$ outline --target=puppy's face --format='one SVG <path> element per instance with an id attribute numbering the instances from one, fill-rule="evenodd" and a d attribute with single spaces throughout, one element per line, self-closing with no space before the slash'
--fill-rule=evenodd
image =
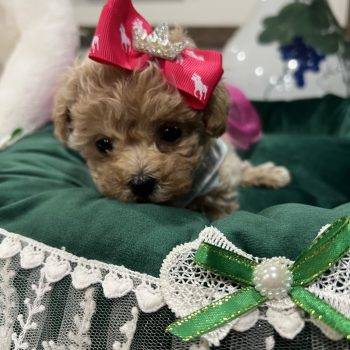
<path id="1" fill-rule="evenodd" d="M 72 69 L 65 79 L 57 95 L 54 113 L 55 132 L 60 139 L 71 147 L 79 151 L 86 160 L 98 189 L 107 196 L 126 201 L 148 201 L 158 203 L 174 200 L 188 192 L 192 185 L 194 173 L 203 158 L 212 137 L 217 137 L 223 133 L 225 129 L 228 104 L 225 90 L 221 85 L 217 87 L 206 111 L 195 111 L 186 105 L 178 91 L 167 83 L 157 65 L 153 63 L 139 71 L 133 73 L 87 60 Z"/>

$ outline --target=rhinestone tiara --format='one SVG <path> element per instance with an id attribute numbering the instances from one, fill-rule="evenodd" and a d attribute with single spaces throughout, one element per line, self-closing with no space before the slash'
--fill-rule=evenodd
<path id="1" fill-rule="evenodd" d="M 135 23 L 133 27 L 133 42 L 134 48 L 138 51 L 150 54 L 153 56 L 162 58 L 164 59 L 173 60 L 183 51 L 186 46 L 187 41 L 171 42 L 169 38 L 169 27 L 167 24 L 163 23 L 156 27 L 153 32 L 149 34 L 145 31 L 140 23 Z"/>

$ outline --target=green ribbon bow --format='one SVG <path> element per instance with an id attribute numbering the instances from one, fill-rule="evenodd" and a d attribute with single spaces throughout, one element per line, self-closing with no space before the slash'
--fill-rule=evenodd
<path id="1" fill-rule="evenodd" d="M 243 288 L 214 302 L 171 324 L 166 330 L 187 342 L 219 327 L 256 308 L 268 299 L 256 290 L 253 282 L 253 278 L 256 262 L 235 253 L 207 243 L 202 243 L 195 255 L 195 261 L 198 265 L 241 284 Z M 350 216 L 336 221 L 326 230 L 316 238 L 308 248 L 301 252 L 294 263 L 289 268 L 293 277 L 293 283 L 288 293 L 293 302 L 308 313 L 314 318 L 319 319 L 350 341 L 350 320 L 340 313 L 327 303 L 305 288 L 326 271 L 350 250 Z"/>

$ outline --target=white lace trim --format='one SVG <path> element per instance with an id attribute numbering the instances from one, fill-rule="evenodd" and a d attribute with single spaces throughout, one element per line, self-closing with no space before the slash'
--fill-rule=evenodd
<path id="1" fill-rule="evenodd" d="M 29 331 L 37 329 L 38 324 L 33 320 L 35 316 L 41 313 L 45 310 L 45 306 L 42 304 L 45 294 L 52 290 L 49 281 L 45 280 L 45 273 L 41 271 L 39 282 L 38 284 L 32 284 L 31 287 L 35 294 L 34 301 L 27 298 L 23 301 L 27 309 L 27 315 L 26 319 L 22 313 L 17 316 L 21 329 L 21 331 L 18 335 L 15 331 L 12 335 L 12 338 L 14 346 L 14 350 L 26 349 L 30 346 L 25 340 L 26 336 Z"/>
<path id="2" fill-rule="evenodd" d="M 213 227 L 207 227 L 200 234 L 198 239 L 193 242 L 180 245 L 174 248 L 164 261 L 160 273 L 160 282 L 164 298 L 168 306 L 177 316 L 181 318 L 226 295 L 236 292 L 241 287 L 231 281 L 200 267 L 194 263 L 194 256 L 201 242 L 207 242 L 242 255 L 259 262 L 263 260 L 250 255 L 235 246 L 217 229 Z M 218 346 L 220 342 L 232 329 L 243 332 L 253 327 L 259 319 L 268 321 L 282 337 L 293 339 L 304 328 L 305 322 L 312 322 L 319 327 L 326 336 L 333 340 L 340 340 L 341 336 L 320 322 L 315 322 L 306 315 L 294 304 L 289 297 L 278 301 L 274 300 L 268 301 L 257 310 L 247 314 L 216 330 L 203 336 L 209 343 Z M 350 317 L 350 253 L 332 267 L 326 274 L 310 286 L 309 290 L 328 302 L 340 312 Z M 328 227 L 322 227 L 322 231 Z"/>
<path id="3" fill-rule="evenodd" d="M 2 268 L 0 268 L 0 308 L 2 311 L 2 324 L 0 327 L 0 349 L 9 349 L 11 346 L 11 339 L 13 331 L 13 325 L 15 321 L 15 317 L 17 313 L 17 303 L 15 290 L 13 287 L 13 279 L 15 275 L 15 271 L 11 269 L 11 260 L 6 260 Z"/>
<path id="4" fill-rule="evenodd" d="M 113 350 L 129 350 L 131 346 L 132 340 L 137 327 L 137 324 L 139 313 L 138 309 L 135 307 L 131 309 L 132 319 L 128 321 L 122 326 L 119 329 L 122 334 L 124 334 L 127 340 L 124 344 L 118 341 L 114 342 L 113 346 Z"/>
<path id="5" fill-rule="evenodd" d="M 130 348 L 132 339 L 135 333 L 139 310 L 148 313 L 155 312 L 165 305 L 157 278 L 130 270 L 122 266 L 118 266 L 78 257 L 63 250 L 53 248 L 25 237 L 0 229 L 0 349 L 6 350 L 11 348 L 15 350 L 34 348 L 37 337 L 36 333 L 40 334 L 46 314 L 46 305 L 51 299 L 50 295 L 53 285 L 67 276 L 71 278 L 70 285 L 77 291 L 72 293 L 70 303 L 66 312 L 69 316 L 62 319 L 60 341 L 56 342 L 50 339 L 43 341 L 41 345 L 44 350 L 87 349 L 91 348 L 90 330 L 92 318 L 96 310 L 95 292 L 97 284 L 101 284 L 104 296 L 108 299 L 120 299 L 132 291 L 135 296 L 136 305 L 130 309 L 131 320 L 127 321 L 119 327 L 119 335 L 111 334 L 110 338 L 114 340 L 110 347 L 114 350 L 126 350 Z M 21 285 L 19 290 L 15 289 L 13 280 L 18 269 L 27 270 L 30 274 L 30 280 Z M 29 295 L 23 301 L 24 306 L 22 313 L 17 312 L 21 307 L 17 296 L 19 292 Z M 128 312 L 125 306 L 115 309 L 115 313 L 124 313 Z M 18 322 L 19 331 L 14 331 L 14 322 Z"/>
<path id="6" fill-rule="evenodd" d="M 91 349 L 90 329 L 93 316 L 96 312 L 96 304 L 95 295 L 97 286 L 101 285 L 104 297 L 110 300 L 122 300 L 130 292 L 134 293 L 135 304 L 131 304 L 127 317 L 118 318 L 117 336 L 113 331 L 109 338 L 109 348 L 115 350 L 129 350 L 137 327 L 140 310 L 146 313 L 154 313 L 166 304 L 178 317 L 182 317 L 228 294 L 236 292 L 240 287 L 229 280 L 199 267 L 194 262 L 194 255 L 200 243 L 205 241 L 235 252 L 258 262 L 262 260 L 248 254 L 236 247 L 216 228 L 209 227 L 200 232 L 198 240 L 175 247 L 165 259 L 161 268 L 160 279 L 133 271 L 123 267 L 77 257 L 63 250 L 53 248 L 25 237 L 0 229 L 0 238 L 3 238 L 0 244 L 0 349 L 35 349 L 35 330 L 43 326 L 47 305 L 53 285 L 70 275 L 70 303 L 72 310 L 68 319 L 64 319 L 63 332 L 55 341 L 48 339 L 41 343 L 43 350 Z M 259 320 L 264 320 L 271 324 L 282 337 L 293 339 L 303 328 L 306 322 L 313 322 L 329 339 L 340 340 L 341 336 L 322 323 L 311 319 L 295 306 L 290 298 L 279 301 L 268 301 L 261 307 L 204 336 L 199 344 L 193 344 L 189 346 L 206 349 L 211 345 L 219 345 L 221 340 L 233 329 L 240 332 L 244 332 L 254 327 Z M 328 302 L 340 312 L 350 317 L 350 253 L 332 267 L 325 275 L 310 286 L 309 290 Z M 23 301 L 24 307 L 20 306 L 18 291 L 14 287 L 16 269 L 31 271 L 29 288 Z M 272 346 L 272 340 L 267 338 L 267 347 Z M 19 326 L 14 327 L 16 321 Z"/>
<path id="7" fill-rule="evenodd" d="M 10 244 L 8 243 L 4 244 L 0 244 L 0 259 L 5 259 L 13 256 L 21 252 L 21 256 L 33 251 L 42 253 L 48 255 L 53 255 L 59 257 L 64 260 L 84 266 L 90 266 L 97 269 L 109 271 L 128 276 L 135 279 L 144 281 L 145 283 L 158 285 L 159 281 L 158 278 L 131 270 L 124 267 L 110 264 L 95 260 L 90 260 L 82 257 L 78 257 L 64 250 L 64 248 L 60 249 L 51 247 L 42 243 L 18 234 L 9 232 L 0 228 L 0 237 L 3 236 L 9 239 Z M 33 268 L 39 266 L 43 263 L 43 260 L 37 258 L 37 264 L 33 266 L 27 266 L 22 268 Z M 29 246 L 28 251 L 24 248 Z M 21 248 L 23 243 L 23 249 Z"/>
<path id="8" fill-rule="evenodd" d="M 20 254 L 20 264 L 23 269 L 33 269 L 42 266 L 41 271 L 48 283 L 55 283 L 63 279 L 65 276 L 70 275 L 72 279 L 72 284 L 75 289 L 82 290 L 87 288 L 92 285 L 101 283 L 106 298 L 119 298 L 130 292 L 134 292 L 137 298 L 138 304 L 141 310 L 148 313 L 156 311 L 164 305 L 164 301 L 159 288 L 159 279 L 155 277 L 130 270 L 124 267 L 78 257 L 63 250 L 51 247 L 44 244 L 22 236 L 0 229 L 0 235 L 5 237 L 0 244 L 0 259 L 8 259 Z"/>

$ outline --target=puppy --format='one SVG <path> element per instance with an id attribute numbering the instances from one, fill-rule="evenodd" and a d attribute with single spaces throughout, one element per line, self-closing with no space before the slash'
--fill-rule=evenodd
<path id="1" fill-rule="evenodd" d="M 150 202 L 185 207 L 202 212 L 212 218 L 218 218 L 237 210 L 239 206 L 237 194 L 238 186 L 265 186 L 276 188 L 287 185 L 291 179 L 288 170 L 270 163 L 254 167 L 248 162 L 241 161 L 233 149 L 220 138 L 225 132 L 229 106 L 228 94 L 222 82 L 217 85 L 205 109 L 197 110 L 190 108 L 179 91 L 167 82 L 156 60 L 149 62 L 141 68 L 131 72 L 121 68 L 98 63 L 86 58 L 82 63 L 77 63 L 65 77 L 57 93 L 53 117 L 56 135 L 63 143 L 76 150 L 85 158 L 97 188 L 106 196 L 126 202 Z M 171 31 L 171 39 L 175 41 L 183 40 L 188 43 L 192 42 L 182 30 L 178 28 Z"/>

